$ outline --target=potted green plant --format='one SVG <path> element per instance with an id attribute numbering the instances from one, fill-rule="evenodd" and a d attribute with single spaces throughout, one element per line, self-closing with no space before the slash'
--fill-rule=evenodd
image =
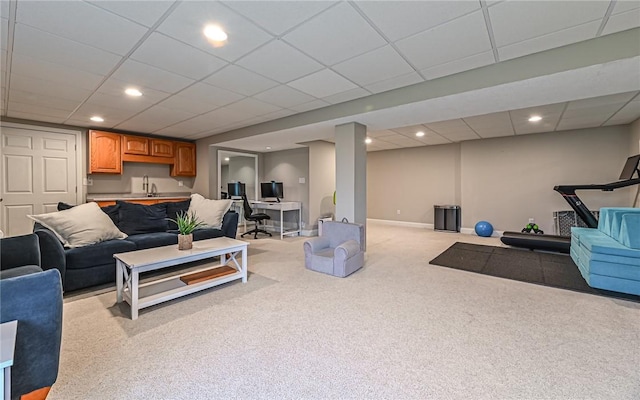
<path id="1" fill-rule="evenodd" d="M 166 218 L 169 220 L 174 222 L 178 227 L 179 232 L 178 237 L 178 250 L 187 250 L 192 248 L 193 236 L 193 231 L 204 224 L 198 219 L 194 212 L 187 212 L 181 211 L 176 214 L 176 219 Z"/>

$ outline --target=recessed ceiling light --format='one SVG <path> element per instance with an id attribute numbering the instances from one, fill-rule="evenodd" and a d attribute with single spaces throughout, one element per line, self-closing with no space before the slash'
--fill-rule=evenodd
<path id="1" fill-rule="evenodd" d="M 416 136 L 418 137 L 422 137 L 426 134 L 422 131 L 420 131 L 416 133 Z"/>
<path id="2" fill-rule="evenodd" d="M 266 150 L 271 150 L 271 146 L 266 146 Z"/>
<path id="3" fill-rule="evenodd" d="M 142 94 L 138 89 L 132 88 L 127 88 L 125 91 L 126 94 L 130 96 L 137 97 L 142 96 Z"/>
<path id="4" fill-rule="evenodd" d="M 218 47 L 224 45 L 228 37 L 225 31 L 218 25 L 210 24 L 205 27 L 203 32 L 205 36 L 214 47 Z"/>
<path id="5" fill-rule="evenodd" d="M 366 144 L 368 144 L 372 143 L 372 139 L 370 138 L 366 138 L 365 141 Z"/>
<path id="6" fill-rule="evenodd" d="M 228 157 L 227 157 L 223 160 L 228 161 L 231 159 Z"/>
<path id="7" fill-rule="evenodd" d="M 97 116 L 93 116 L 89 119 L 92 121 L 97 122 L 104 122 L 104 119 L 101 117 Z"/>
<path id="8" fill-rule="evenodd" d="M 528 120 L 530 122 L 537 122 L 543 119 L 541 118 L 543 117 L 536 115 L 531 116 Z"/>

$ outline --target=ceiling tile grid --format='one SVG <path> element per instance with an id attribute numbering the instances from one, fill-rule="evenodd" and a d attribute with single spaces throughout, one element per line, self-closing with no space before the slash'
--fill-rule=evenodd
<path id="1" fill-rule="evenodd" d="M 182 1 L 97 1 L 16 2 L 16 20 L 9 20 L 9 2 L 0 1 L 1 115 L 82 126 L 96 126 L 87 118 L 100 113 L 106 121 L 98 126 L 189 138 L 203 137 L 388 91 L 493 64 L 495 51 L 501 61 L 594 38 L 600 29 L 604 35 L 640 26 L 640 3 L 636 1 L 560 1 L 550 2 L 504 1 Z M 631 122 L 640 116 L 637 92 L 418 125 L 426 134 L 419 138 L 406 127 L 375 133 L 383 143 L 372 143 L 371 150 L 447 143 L 483 138 Z M 205 23 L 219 23 L 230 35 L 224 46 L 215 47 L 201 34 Z M 145 94 L 139 98 L 125 97 L 123 90 L 134 86 Z M 541 112 L 544 120 L 534 124 L 526 121 L 532 112 Z M 7 61 L 11 61 L 11 75 L 6 79 Z M 13 46 L 6 42 L 13 34 Z"/>
<path id="2" fill-rule="evenodd" d="M 283 36 L 284 40 L 324 64 L 330 66 L 363 53 L 384 45 L 388 42 L 348 3 L 342 2 L 337 5 L 321 13 L 306 23 Z"/>

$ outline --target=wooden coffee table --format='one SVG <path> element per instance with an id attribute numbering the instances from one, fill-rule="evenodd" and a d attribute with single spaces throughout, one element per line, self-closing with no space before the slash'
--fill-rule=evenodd
<path id="1" fill-rule="evenodd" d="M 173 245 L 115 254 L 116 266 L 117 303 L 125 301 L 131 305 L 131 320 L 137 319 L 139 310 L 153 305 L 238 279 L 242 279 L 243 284 L 247 281 L 247 247 L 250 243 L 225 237 L 194 241 L 192 250 L 178 250 L 177 244 Z M 200 269 L 188 273 L 155 280 L 143 284 L 139 284 L 140 273 L 157 270 L 190 262 L 209 259 L 220 255 L 220 262 L 210 262 L 202 265 Z M 237 258 L 239 254 L 241 259 L 239 263 Z"/>

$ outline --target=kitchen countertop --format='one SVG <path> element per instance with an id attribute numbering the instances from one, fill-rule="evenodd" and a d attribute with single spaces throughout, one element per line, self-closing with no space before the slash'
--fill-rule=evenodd
<path id="1" fill-rule="evenodd" d="M 188 198 L 191 196 L 191 192 L 174 192 L 170 193 L 159 193 L 154 196 L 147 196 L 143 193 L 121 193 L 87 194 L 86 202 L 95 201 L 103 201 L 126 200 L 136 200 L 159 199 L 165 199 Z"/>

